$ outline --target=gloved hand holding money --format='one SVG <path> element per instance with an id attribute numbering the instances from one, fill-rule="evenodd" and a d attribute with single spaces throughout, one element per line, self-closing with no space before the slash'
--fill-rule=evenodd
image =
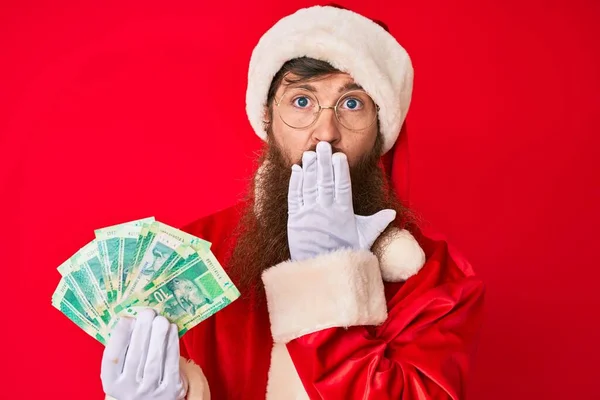
<path id="1" fill-rule="evenodd" d="M 106 344 L 119 316 L 136 316 L 141 309 L 150 308 L 177 325 L 179 336 L 238 298 L 240 294 L 210 250 L 210 243 L 157 221 L 151 217 L 101 229 L 95 231 L 96 238 L 57 268 L 62 277 L 52 297 L 52 304 L 88 334 Z"/>

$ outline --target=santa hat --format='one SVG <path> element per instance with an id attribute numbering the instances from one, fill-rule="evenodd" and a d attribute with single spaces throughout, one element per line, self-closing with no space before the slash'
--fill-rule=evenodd
<path id="1" fill-rule="evenodd" d="M 390 150 L 397 139 L 411 102 L 413 82 L 413 68 L 409 55 L 390 33 L 375 22 L 352 11 L 330 6 L 314 6 L 309 8 L 302 9 L 280 20 L 262 36 L 252 54 L 249 66 L 246 100 L 246 109 L 249 120 L 254 130 L 261 139 L 266 140 L 267 136 L 263 122 L 269 87 L 274 77 L 286 61 L 296 58 L 308 57 L 328 62 L 335 68 L 350 75 L 374 100 L 379 107 L 378 117 L 383 138 L 383 154 Z"/>

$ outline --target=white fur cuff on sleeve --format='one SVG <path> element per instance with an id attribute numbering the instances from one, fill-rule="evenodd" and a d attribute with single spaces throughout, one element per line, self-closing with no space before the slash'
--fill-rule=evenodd
<path id="1" fill-rule="evenodd" d="M 377 257 L 368 250 L 340 250 L 306 260 L 293 262 L 286 261 L 264 271 L 262 277 L 265 288 L 271 324 L 272 335 L 276 343 L 284 343 L 306 334 L 332 327 L 345 327 L 357 325 L 378 325 L 387 319 L 387 309 L 382 278 Z"/>

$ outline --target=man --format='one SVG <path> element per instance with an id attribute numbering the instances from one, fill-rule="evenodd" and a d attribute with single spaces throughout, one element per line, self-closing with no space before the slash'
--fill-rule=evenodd
<path id="1" fill-rule="evenodd" d="M 379 159 L 395 145 L 408 110 L 412 89 L 413 69 L 407 53 L 382 26 L 353 12 L 335 7 L 310 7 L 281 20 L 261 38 L 250 60 L 246 108 L 252 127 L 267 143 L 247 201 L 191 224 L 184 229 L 213 243 L 212 250 L 236 283 L 244 296 L 185 334 L 179 344 L 175 327 L 149 309 L 134 320 L 122 319 L 111 336 L 102 360 L 102 380 L 105 391 L 119 400 L 234 399 L 462 399 L 481 316 L 483 287 L 466 262 L 450 252 L 446 243 L 423 235 L 408 210 L 399 202 Z M 396 148 L 394 156 L 403 156 Z"/>

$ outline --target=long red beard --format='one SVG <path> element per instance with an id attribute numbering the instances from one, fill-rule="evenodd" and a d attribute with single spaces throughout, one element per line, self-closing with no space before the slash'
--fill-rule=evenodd
<path id="1" fill-rule="evenodd" d="M 278 146 L 271 141 L 259 159 L 259 167 L 254 178 L 255 185 L 249 192 L 248 205 L 236 231 L 237 241 L 232 255 L 229 261 L 229 270 L 242 294 L 257 293 L 262 297 L 263 289 L 260 276 L 263 270 L 289 259 L 290 255 L 287 237 L 287 195 L 292 164 L 287 160 Z M 398 201 L 385 175 L 379 165 L 379 154 L 381 154 L 381 139 L 379 136 L 372 152 L 364 157 L 355 165 L 350 167 L 354 210 L 356 215 L 371 215 L 383 209 L 389 208 L 397 210 L 396 220 L 388 228 L 393 227 L 408 228 L 414 220 L 412 214 Z M 383 246 L 385 231 L 375 243 L 372 249 L 377 253 Z"/>

